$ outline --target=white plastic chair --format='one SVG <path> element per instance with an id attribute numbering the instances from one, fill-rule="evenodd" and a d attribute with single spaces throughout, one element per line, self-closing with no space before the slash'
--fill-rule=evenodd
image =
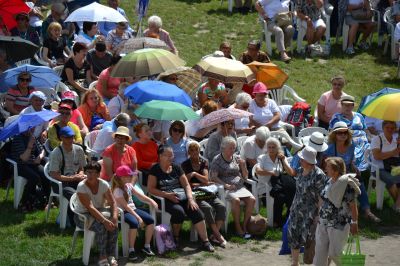
<path id="1" fill-rule="evenodd" d="M 88 88 L 89 90 L 95 88 L 98 82 L 98 80 L 94 81 L 90 83 Z"/>
<path id="2" fill-rule="evenodd" d="M 305 137 L 312 135 L 312 133 L 317 132 L 323 133 L 324 137 L 327 137 L 329 133 L 326 129 L 319 127 L 308 127 L 308 128 L 301 129 L 298 135 L 298 138 L 299 140 Z"/>
<path id="3" fill-rule="evenodd" d="M 397 40 L 395 40 L 394 35 L 395 27 L 396 25 L 393 20 L 391 10 L 389 7 L 385 12 L 383 16 L 383 19 L 386 24 L 388 32 L 387 36 L 386 37 L 384 47 L 384 52 L 382 53 L 386 54 L 388 49 L 389 43 L 390 45 L 390 54 L 391 60 L 395 60 L 398 53 L 395 48 L 396 48 L 396 44 Z"/>
<path id="4" fill-rule="evenodd" d="M 342 45 L 342 50 L 345 51 L 348 45 L 348 36 L 350 27 L 346 23 L 345 21 L 343 22 L 342 33 L 343 40 Z M 380 24 L 380 18 L 381 16 L 379 11 L 374 9 L 372 9 L 374 13 L 373 17 L 373 21 L 377 23 L 377 31 L 379 34 L 381 25 Z M 381 38 L 378 38 L 378 46 L 382 46 L 382 42 Z M 372 43 L 373 33 L 373 31 L 370 36 L 370 38 L 369 42 Z M 336 42 L 338 42 L 339 33 L 338 35 L 337 33 Z M 338 27 L 338 31 L 340 30 Z"/>
<path id="5" fill-rule="evenodd" d="M 200 141 L 199 145 L 200 143 L 200 150 L 203 155 L 205 151 L 207 146 L 208 140 L 208 138 L 205 138 L 207 139 L 202 139 L 204 140 Z"/>
<path id="6" fill-rule="evenodd" d="M 248 137 L 249 136 L 241 136 L 237 138 L 237 148 L 240 152 L 241 148 Z"/>
<path id="7" fill-rule="evenodd" d="M 154 221 L 157 221 L 157 213 L 160 213 L 161 215 L 161 224 L 169 225 L 171 216 L 165 209 L 165 199 L 161 197 L 153 195 L 151 195 L 151 196 L 160 201 L 159 208 L 158 210 L 157 210 L 153 208 L 150 211 Z M 191 228 L 190 237 L 190 241 L 195 242 L 199 239 L 198 238 L 197 232 L 192 224 Z M 155 236 L 153 239 L 153 242 L 155 242 Z"/>
<path id="8" fill-rule="evenodd" d="M 373 163 L 372 160 L 372 151 L 368 149 L 365 152 L 365 159 L 369 162 L 371 170 L 371 173 L 368 185 L 368 194 L 369 198 L 372 190 L 372 184 L 374 180 L 376 184 L 375 188 L 376 192 L 376 203 L 377 209 L 381 210 L 383 208 L 383 204 L 385 187 L 385 183 L 380 179 L 379 166 Z"/>
<path id="9" fill-rule="evenodd" d="M 70 255 L 72 255 L 76 244 L 76 240 L 78 233 L 83 231 L 84 233 L 84 239 L 83 248 L 82 261 L 84 265 L 88 265 L 89 263 L 90 251 L 94 240 L 95 234 L 95 232 L 91 231 L 87 228 L 86 228 L 86 224 L 87 216 L 76 211 L 77 200 L 77 195 L 75 192 L 70 199 L 70 204 L 69 204 L 72 211 L 79 216 L 79 217 L 83 222 L 85 226 L 84 228 L 82 228 L 78 226 L 76 226 L 73 236 L 71 251 Z M 115 257 L 118 258 L 118 245 L 117 243 L 115 253 Z"/>
<path id="10" fill-rule="evenodd" d="M 286 139 L 287 141 L 292 147 L 294 151 L 300 150 L 303 146 L 303 145 L 298 143 L 291 138 L 286 131 L 271 131 L 270 134 L 271 137 L 275 137 L 276 138 L 282 142 L 283 139 Z"/>
<path id="11" fill-rule="evenodd" d="M 10 163 L 13 167 L 13 178 L 9 180 L 7 187 L 6 195 L 5 199 L 7 200 L 8 199 L 9 191 L 12 182 L 14 182 L 14 196 L 13 205 L 14 209 L 18 209 L 19 204 L 21 200 L 24 190 L 25 185 L 27 184 L 27 180 L 23 177 L 19 175 L 18 171 L 17 162 L 9 158 L 6 158 L 6 161 Z"/>
<path id="12" fill-rule="evenodd" d="M 297 18 L 297 27 L 298 31 L 297 42 L 297 52 L 299 53 L 303 51 L 303 41 L 306 34 L 307 28 L 306 24 L 299 18 Z M 330 16 L 326 11 L 325 13 L 325 8 L 324 6 L 319 10 L 321 10 L 322 18 L 324 21 L 326 25 L 325 37 L 326 39 L 325 43 L 329 45 L 330 45 Z"/>
<path id="13" fill-rule="evenodd" d="M 266 205 L 267 211 L 268 225 L 272 227 L 273 225 L 273 214 L 274 198 L 270 196 L 270 192 L 272 188 L 270 183 L 269 178 L 266 183 L 263 182 L 261 183 L 256 173 L 256 167 L 259 165 L 257 164 L 256 163 L 252 169 L 252 175 L 253 179 L 257 182 L 257 190 L 258 194 L 256 198 L 256 210 L 258 214 L 260 206 L 259 197 L 265 192 L 266 194 Z M 262 188 L 265 188 L 265 191 L 263 191 L 262 192 Z"/>
<path id="14" fill-rule="evenodd" d="M 268 22 L 264 20 L 260 15 L 259 17 L 259 21 L 262 27 L 262 35 L 264 38 L 266 45 L 266 50 L 268 55 L 271 55 L 272 53 L 272 40 L 271 42 L 272 36 L 272 32 L 268 30 Z"/>
<path id="15" fill-rule="evenodd" d="M 55 71 L 59 77 L 60 76 L 61 76 L 64 66 L 62 65 L 58 66 L 57 66 L 53 68 L 53 71 Z"/>
<path id="16" fill-rule="evenodd" d="M 294 89 L 286 85 L 285 85 L 280 89 L 275 89 L 269 90 L 269 97 L 274 100 L 277 104 L 277 105 L 292 104 L 295 102 L 306 102 L 306 100 L 302 98 L 298 95 Z"/>
<path id="17" fill-rule="evenodd" d="M 34 59 L 41 65 L 45 66 L 49 66 L 48 62 L 46 62 L 43 58 L 43 47 L 40 47 L 38 53 L 34 55 Z"/>
<path id="18" fill-rule="evenodd" d="M 49 163 L 46 163 L 45 167 L 44 168 L 44 173 L 46 177 L 50 182 L 55 184 L 58 188 L 58 191 L 54 191 L 53 186 L 51 186 L 51 189 L 47 208 L 46 217 L 46 222 L 48 222 L 48 219 L 51 208 L 51 206 L 54 197 L 58 197 L 59 205 L 60 229 L 65 229 L 66 227 L 67 216 L 68 206 L 68 199 L 63 196 L 63 186 L 62 182 L 55 179 L 50 176 L 49 171 Z"/>
<path id="19" fill-rule="evenodd" d="M 232 13 L 233 9 L 233 0 L 228 0 L 228 9 L 229 13 Z M 221 4 L 220 4 L 222 7 L 224 0 L 221 0 Z"/>
<path id="20" fill-rule="evenodd" d="M 15 63 L 16 66 L 21 66 L 25 64 L 30 64 L 31 63 L 31 59 L 29 58 L 27 59 L 26 59 L 16 62 Z"/>

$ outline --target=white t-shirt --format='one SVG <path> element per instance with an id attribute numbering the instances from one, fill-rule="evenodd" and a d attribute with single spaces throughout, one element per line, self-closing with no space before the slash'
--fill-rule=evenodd
<path id="1" fill-rule="evenodd" d="M 132 191 L 134 188 L 132 184 L 126 184 L 126 186 L 128 197 L 128 206 L 135 210 L 136 208 L 135 204 L 132 199 Z M 122 189 L 120 188 L 115 188 L 113 192 L 113 194 L 115 199 L 120 198 L 124 198 L 124 193 Z M 117 203 L 119 208 L 122 208 L 122 206 Z"/>
<path id="2" fill-rule="evenodd" d="M 276 14 L 289 11 L 290 1 L 291 0 L 281 0 L 283 1 L 277 0 L 259 0 L 258 2 L 263 8 L 269 18 L 273 18 Z"/>
<path id="3" fill-rule="evenodd" d="M 249 112 L 253 113 L 253 119 L 257 122 L 263 125 L 267 123 L 271 120 L 275 113 L 280 113 L 279 107 L 278 106 L 274 100 L 268 98 L 267 105 L 263 107 L 258 107 L 255 101 L 256 100 L 251 100 L 249 108 Z M 273 125 L 272 128 L 279 128 L 279 121 Z"/>
<path id="4" fill-rule="evenodd" d="M 109 186 L 108 182 L 102 179 L 99 179 L 99 186 L 97 194 L 93 194 L 89 187 L 85 184 L 86 180 L 81 181 L 78 185 L 77 189 L 77 193 L 81 193 L 86 194 L 88 195 L 94 207 L 97 209 L 105 207 L 104 205 L 105 201 L 105 194 L 109 188 Z M 80 201 L 78 196 L 77 204 L 76 208 L 77 212 L 82 213 L 88 212 L 88 211 L 83 205 Z"/>
<path id="5" fill-rule="evenodd" d="M 382 124 L 383 120 L 366 116 L 365 119 L 365 123 L 367 127 L 367 128 L 372 127 L 374 127 L 376 131 L 380 134 L 383 133 Z M 398 128 L 400 127 L 400 122 L 396 122 L 397 129 Z"/>
<path id="6" fill-rule="evenodd" d="M 393 138 L 391 143 L 388 141 L 384 135 L 385 134 L 381 134 L 378 136 L 376 136 L 372 138 L 371 145 L 371 150 L 376 149 L 381 149 L 381 152 L 388 152 L 393 150 L 397 148 L 397 134 L 394 134 Z M 374 164 L 378 165 L 380 169 L 383 169 L 384 167 L 383 161 L 379 160 L 376 160 L 373 155 L 372 155 L 371 159 Z M 382 140 L 382 149 L 380 148 L 381 146 L 381 138 Z"/>
<path id="7" fill-rule="evenodd" d="M 240 153 L 240 157 L 245 160 L 246 159 L 257 159 L 258 157 L 266 152 L 266 145 L 262 148 L 259 147 L 255 141 L 255 135 L 248 137 L 245 141 L 241 149 Z"/>

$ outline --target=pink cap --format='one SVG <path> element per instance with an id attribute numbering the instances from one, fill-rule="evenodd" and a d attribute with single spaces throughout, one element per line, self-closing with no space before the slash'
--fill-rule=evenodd
<path id="1" fill-rule="evenodd" d="M 125 176 L 132 176 L 137 174 L 137 172 L 136 171 L 132 171 L 132 170 L 129 166 L 125 165 L 123 165 L 119 166 L 116 170 L 116 176 L 120 177 Z"/>
<path id="2" fill-rule="evenodd" d="M 252 95 L 259 93 L 268 93 L 268 90 L 265 84 L 261 82 L 258 82 L 254 85 L 253 90 L 252 94 L 254 94 Z"/>

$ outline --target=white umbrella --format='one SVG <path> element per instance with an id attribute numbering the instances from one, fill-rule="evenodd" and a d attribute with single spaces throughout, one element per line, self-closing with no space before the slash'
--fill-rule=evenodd
<path id="1" fill-rule="evenodd" d="M 92 4 L 82 7 L 78 9 L 71 13 L 65 21 L 66 22 L 91 21 L 89 22 L 116 22 L 114 23 L 123 22 L 127 22 L 127 19 L 116 10 L 112 8 L 102 5 L 94 1 Z"/>

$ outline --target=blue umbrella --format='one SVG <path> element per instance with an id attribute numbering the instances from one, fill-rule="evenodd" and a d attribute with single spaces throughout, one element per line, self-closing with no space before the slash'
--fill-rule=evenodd
<path id="1" fill-rule="evenodd" d="M 31 74 L 32 78 L 30 85 L 31 86 L 39 88 L 54 88 L 61 80 L 55 71 L 48 67 L 44 66 L 37 66 L 25 64 L 21 66 L 7 70 L 0 75 L 0 92 L 5 92 L 9 87 L 14 86 L 18 83 L 18 75 L 23 72 L 28 72 Z"/>
<path id="2" fill-rule="evenodd" d="M 148 80 L 135 83 L 127 87 L 125 91 L 125 96 L 129 98 L 133 102 L 137 104 L 142 104 L 149 101 L 154 100 L 158 100 L 178 102 L 184 105 L 191 107 L 192 103 L 191 99 L 186 92 L 181 89 L 175 85 L 160 81 Z"/>
<path id="3" fill-rule="evenodd" d="M 399 93 L 400 91 L 400 89 L 390 88 L 387 87 L 369 95 L 363 97 L 359 106 L 357 112 L 361 113 L 361 110 L 370 102 L 374 99 L 382 95 L 390 94 L 395 93 Z"/>
<path id="4" fill-rule="evenodd" d="M 44 111 L 30 113 L 21 115 L 7 126 L 0 131 L 0 141 L 1 141 L 24 132 L 30 129 L 48 121 L 58 116 L 59 113 L 47 110 L 42 110 Z"/>

